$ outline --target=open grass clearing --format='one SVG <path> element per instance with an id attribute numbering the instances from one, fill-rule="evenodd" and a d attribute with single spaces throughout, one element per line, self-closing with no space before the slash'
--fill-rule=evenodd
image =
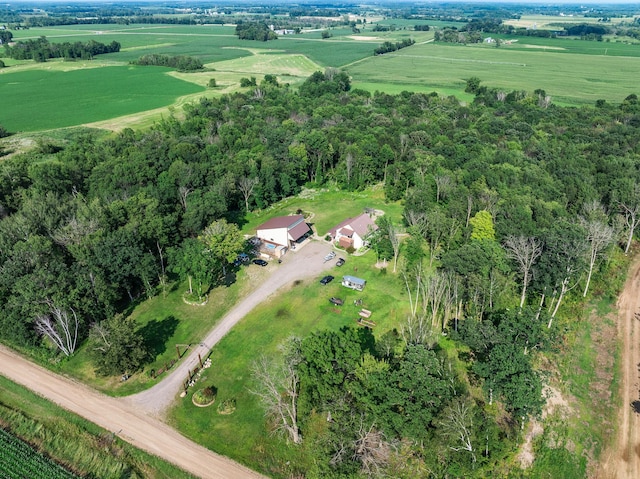
<path id="1" fill-rule="evenodd" d="M 373 333 L 378 336 L 402 323 L 409 309 L 401 279 L 390 273 L 385 273 L 375 267 L 375 255 L 371 252 L 359 257 L 346 256 L 347 262 L 343 267 L 335 267 L 329 272 L 337 278 L 326 286 L 319 285 L 318 278 L 302 282 L 259 306 L 247 316 L 214 348 L 211 356 L 212 364 L 193 390 L 208 386 L 216 386 L 218 394 L 216 402 L 231 399 L 235 400 L 237 408 L 233 415 L 219 415 L 210 410 L 194 407 L 191 402 L 192 390 L 170 413 L 171 423 L 183 433 L 197 442 L 259 470 L 269 473 L 260 457 L 264 457 L 264 449 L 285 448 L 284 443 L 269 436 L 264 427 L 263 412 L 256 399 L 249 391 L 252 386 L 250 371 L 252 362 L 262 354 L 269 356 L 276 355 L 278 346 L 291 335 L 304 337 L 315 331 L 326 329 L 336 330 L 344 326 L 355 326 L 359 310 L 364 307 L 374 312 L 371 317 L 377 324 Z M 367 280 L 367 285 L 363 293 L 344 288 L 340 283 L 343 274 L 356 275 Z M 345 300 L 342 307 L 332 305 L 328 299 L 333 296 Z M 362 299 L 362 305 L 354 305 L 354 299 Z"/>
<path id="2" fill-rule="evenodd" d="M 631 23 L 634 19 L 630 18 L 619 18 L 613 17 L 607 22 L 601 22 L 599 17 L 587 17 L 580 15 L 526 15 L 526 14 L 517 19 L 507 19 L 503 21 L 504 24 L 513 26 L 516 28 L 532 28 L 557 30 L 559 24 L 593 24 L 609 26 L 627 22 Z"/>

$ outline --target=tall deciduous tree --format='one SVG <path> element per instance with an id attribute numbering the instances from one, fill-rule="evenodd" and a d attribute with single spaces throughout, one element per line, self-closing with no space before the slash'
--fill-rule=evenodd
<path id="1" fill-rule="evenodd" d="M 144 339 L 136 328 L 136 322 L 119 314 L 112 318 L 103 322 L 97 330 L 95 325 L 90 336 L 92 340 L 93 360 L 97 373 L 104 376 L 123 374 L 131 374 L 139 370 L 148 356 L 144 343 Z"/>
<path id="2" fill-rule="evenodd" d="M 233 223 L 229 223 L 224 219 L 215 221 L 205 228 L 199 239 L 203 242 L 211 256 L 219 263 L 225 276 L 226 274 L 226 268 L 228 264 L 232 262 L 243 249 L 244 245 L 244 239 L 237 226 Z"/>
<path id="3" fill-rule="evenodd" d="M 238 188 L 242 194 L 244 199 L 245 205 L 245 211 L 248 212 L 249 210 L 249 199 L 253 194 L 255 187 L 259 182 L 259 179 L 256 177 L 249 178 L 244 176 L 238 179 Z"/>
<path id="4" fill-rule="evenodd" d="M 295 444 L 302 442 L 298 421 L 298 401 L 300 382 L 298 367 L 302 359 L 300 347 L 301 339 L 293 337 L 288 339 L 280 349 L 282 354 L 280 358 L 272 360 L 263 355 L 252 365 L 252 374 L 255 384 L 251 392 L 259 398 L 265 410 L 265 414 L 273 419 L 277 430 L 284 431 L 288 438 Z"/>

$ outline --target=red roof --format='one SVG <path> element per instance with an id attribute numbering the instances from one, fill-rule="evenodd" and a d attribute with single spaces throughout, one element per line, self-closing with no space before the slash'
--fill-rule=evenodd
<path id="1" fill-rule="evenodd" d="M 272 229 L 287 228 L 287 229 L 291 228 L 301 221 L 301 219 L 304 224 L 304 215 L 291 215 L 289 216 L 281 216 L 272 218 L 266 222 L 260 225 L 255 229 L 259 230 Z"/>
<path id="2" fill-rule="evenodd" d="M 308 224 L 304 221 L 303 221 L 296 225 L 292 228 L 288 230 L 289 235 L 292 241 L 296 241 L 310 231 Z"/>
<path id="3" fill-rule="evenodd" d="M 348 218 L 333 228 L 328 232 L 332 237 L 336 237 L 336 232 L 342 229 L 349 229 L 353 231 L 363 238 L 371 231 L 376 231 L 378 227 L 368 214 L 364 213 L 354 218 Z"/>

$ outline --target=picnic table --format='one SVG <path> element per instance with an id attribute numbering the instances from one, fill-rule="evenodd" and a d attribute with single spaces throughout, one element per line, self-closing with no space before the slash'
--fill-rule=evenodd
<path id="1" fill-rule="evenodd" d="M 372 312 L 369 310 L 363 308 L 363 309 L 360 310 L 359 315 L 360 316 L 363 318 L 367 319 L 371 316 Z"/>

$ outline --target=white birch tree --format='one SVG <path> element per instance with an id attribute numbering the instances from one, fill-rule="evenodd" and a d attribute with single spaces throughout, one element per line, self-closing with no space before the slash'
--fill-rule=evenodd
<path id="1" fill-rule="evenodd" d="M 520 308 L 522 308 L 526 299 L 526 293 L 527 287 L 531 279 L 531 272 L 533 266 L 542 253 L 542 244 L 536 238 L 521 236 L 509 236 L 504 243 L 508 256 L 517 262 L 519 269 L 523 276 L 521 297 L 520 302 Z"/>
<path id="2" fill-rule="evenodd" d="M 50 310 L 49 314 L 40 315 L 35 320 L 35 329 L 41 335 L 47 338 L 61 351 L 67 356 L 71 356 L 75 351 L 77 345 L 79 322 L 75 311 L 71 308 L 71 315 L 65 310 L 55 306 L 52 301 L 47 301 Z"/>
<path id="3" fill-rule="evenodd" d="M 587 258 L 588 270 L 586 282 L 582 297 L 586 297 L 589 287 L 594 267 L 598 259 L 603 253 L 614 241 L 614 229 L 608 223 L 608 217 L 604 208 L 599 202 L 589 202 L 584 207 L 585 215 L 579 218 L 579 222 L 586 232 L 586 240 L 589 246 L 587 254 Z"/>

